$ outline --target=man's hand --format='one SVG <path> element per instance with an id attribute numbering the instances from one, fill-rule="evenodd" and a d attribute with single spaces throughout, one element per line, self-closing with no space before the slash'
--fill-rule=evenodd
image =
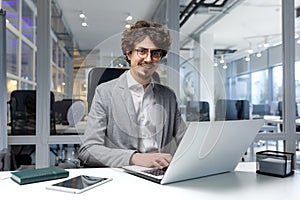
<path id="1" fill-rule="evenodd" d="M 136 165 L 147 167 L 155 167 L 161 169 L 165 167 L 168 167 L 172 159 L 172 155 L 171 154 L 163 153 L 134 153 L 131 158 L 131 164 Z"/>

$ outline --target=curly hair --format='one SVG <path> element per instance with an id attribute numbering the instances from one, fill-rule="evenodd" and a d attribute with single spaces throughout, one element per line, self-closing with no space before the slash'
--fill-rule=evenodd
<path id="1" fill-rule="evenodd" d="M 171 38 L 168 30 L 166 29 L 160 24 L 145 20 L 139 20 L 129 28 L 124 31 L 122 36 L 121 43 L 121 47 L 124 55 L 126 56 L 126 52 L 130 52 L 134 49 L 135 45 L 141 42 L 148 36 L 151 40 L 159 49 L 163 50 L 163 57 L 166 55 L 171 43 Z"/>

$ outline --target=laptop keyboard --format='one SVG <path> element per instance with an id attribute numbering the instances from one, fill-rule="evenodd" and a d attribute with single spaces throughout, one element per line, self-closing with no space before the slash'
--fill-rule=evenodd
<path id="1" fill-rule="evenodd" d="M 159 176 L 164 175 L 167 168 L 160 169 L 156 168 L 155 169 L 145 170 L 143 172 L 156 176 Z"/>

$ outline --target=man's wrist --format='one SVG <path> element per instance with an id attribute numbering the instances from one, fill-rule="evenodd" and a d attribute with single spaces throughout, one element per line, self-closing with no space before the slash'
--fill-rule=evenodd
<path id="1" fill-rule="evenodd" d="M 130 159 L 130 163 L 129 161 L 130 165 L 135 165 L 136 163 L 135 159 L 137 155 L 138 154 L 140 154 L 136 151 L 131 155 Z"/>

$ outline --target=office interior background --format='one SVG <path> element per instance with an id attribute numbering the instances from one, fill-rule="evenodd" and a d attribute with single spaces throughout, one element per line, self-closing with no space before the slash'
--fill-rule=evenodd
<path id="1" fill-rule="evenodd" d="M 161 63 L 158 70 L 161 83 L 169 86 L 175 91 L 178 97 L 183 118 L 187 121 L 202 120 L 199 116 L 199 102 L 207 102 L 209 106 L 209 113 L 204 120 L 219 120 L 218 103 L 227 100 L 245 103 L 246 114 L 241 119 L 265 118 L 266 124 L 250 147 L 244 159 L 246 161 L 255 161 L 255 152 L 268 149 L 295 152 L 297 164 L 300 160 L 298 155 L 299 127 L 295 121 L 300 115 L 300 55 L 299 51 L 300 39 L 300 0 L 271 0 L 267 1 L 253 0 L 226 0 L 214 1 L 192 0 L 161 0 L 145 1 L 131 0 L 127 1 L 63 0 L 0 0 L 0 5 L 6 12 L 6 18 L 3 24 L 5 33 L 4 43 L 6 47 L 5 52 L 0 52 L 6 57 L 5 74 L 0 75 L 2 79 L 1 86 L 1 98 L 5 105 L 1 107 L 1 119 L 0 149 L 10 149 L 14 155 L 15 168 L 25 165 L 32 165 L 38 167 L 51 165 L 76 164 L 76 153 L 83 131 L 81 127 L 88 113 L 88 75 L 90 70 L 96 67 L 119 68 L 129 68 L 120 49 L 120 39 L 123 30 L 139 19 L 150 19 L 160 23 L 169 28 L 172 38 L 172 45 L 167 56 Z M 33 134 L 13 134 L 11 126 L 11 94 L 17 90 L 34 90 L 54 93 L 54 102 L 72 99 L 80 102 L 84 109 L 84 113 L 75 127 L 55 122 L 56 132 L 52 133 L 50 129 L 50 106 L 44 106 L 42 102 L 50 103 L 50 98 L 37 96 L 37 124 Z"/>

